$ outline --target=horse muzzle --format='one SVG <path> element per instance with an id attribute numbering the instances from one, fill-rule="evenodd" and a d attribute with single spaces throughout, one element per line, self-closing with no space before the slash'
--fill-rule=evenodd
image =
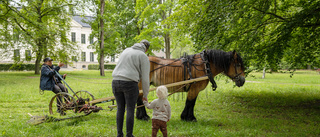
<path id="1" fill-rule="evenodd" d="M 234 78 L 234 80 L 235 84 L 239 87 L 243 86 L 245 82 L 245 77 L 240 75 Z"/>

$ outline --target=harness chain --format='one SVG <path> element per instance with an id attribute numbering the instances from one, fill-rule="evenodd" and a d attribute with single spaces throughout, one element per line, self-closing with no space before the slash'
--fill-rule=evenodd
<path id="1" fill-rule="evenodd" d="M 183 67 L 184 65 L 184 72 L 183 70 L 184 74 L 183 73 L 184 77 L 184 81 L 187 80 L 186 72 L 188 72 L 188 73 L 190 77 L 189 79 L 192 79 L 191 68 L 194 56 L 195 55 L 191 55 L 189 56 L 185 53 L 184 52 L 184 57 L 180 60 L 182 60 Z M 187 88 L 186 84 L 184 87 L 184 91 L 187 92 L 190 90 L 192 84 L 191 82 Z"/>
<path id="2" fill-rule="evenodd" d="M 213 77 L 212 78 L 212 73 L 210 67 L 210 63 L 208 61 L 207 54 L 206 50 L 203 50 L 200 54 L 201 57 L 205 65 L 204 64 L 205 68 L 205 72 L 209 79 L 209 80 L 212 84 L 212 89 L 214 92 L 217 88 L 217 85 Z"/>

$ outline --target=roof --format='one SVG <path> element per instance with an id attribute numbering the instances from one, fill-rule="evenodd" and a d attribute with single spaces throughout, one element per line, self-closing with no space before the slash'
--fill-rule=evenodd
<path id="1" fill-rule="evenodd" d="M 73 18 L 75 21 L 81 25 L 83 26 L 81 27 L 86 27 L 91 28 L 90 24 L 87 24 L 93 20 L 93 17 L 89 16 L 86 16 L 74 15 Z"/>

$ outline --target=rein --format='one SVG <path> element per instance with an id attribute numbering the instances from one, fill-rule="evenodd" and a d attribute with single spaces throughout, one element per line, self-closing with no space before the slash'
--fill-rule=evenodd
<path id="1" fill-rule="evenodd" d="M 166 66 L 177 67 L 181 67 L 181 65 L 169 65 L 180 60 L 182 58 L 178 58 L 180 59 L 177 59 L 172 62 L 168 64 L 161 64 L 157 62 L 153 61 L 149 61 L 151 62 L 159 65 L 163 65 L 159 67 L 154 69 L 154 70 L 149 71 L 152 72 L 161 68 L 165 67 Z"/>
<path id="2" fill-rule="evenodd" d="M 235 72 L 236 74 L 237 75 L 233 77 L 229 77 L 233 80 L 238 80 L 241 78 L 239 76 L 244 72 L 238 73 L 237 70 L 236 62 L 233 58 Z"/>

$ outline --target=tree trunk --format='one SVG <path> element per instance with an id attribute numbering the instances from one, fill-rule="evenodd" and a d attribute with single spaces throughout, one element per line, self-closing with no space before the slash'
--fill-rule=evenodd
<path id="1" fill-rule="evenodd" d="M 44 45 L 42 41 L 41 43 L 41 39 L 38 39 L 36 43 L 38 48 L 36 52 L 36 56 L 35 69 L 35 74 L 40 74 L 40 63 L 42 59 L 42 57 L 44 54 L 44 49 L 43 45 Z"/>
<path id="2" fill-rule="evenodd" d="M 170 59 L 170 33 L 169 31 L 165 32 L 164 32 L 165 48 L 166 59 Z M 167 16 L 166 13 L 167 12 L 163 10 L 160 14 L 161 14 L 163 22 L 165 19 L 166 21 Z M 168 31 L 170 28 L 170 25 L 164 25 L 164 29 L 165 27 Z M 164 4 L 165 2 L 165 0 L 159 0 L 159 4 Z M 170 8 L 169 10 L 168 17 L 171 15 L 172 9 Z M 172 3 L 172 0 L 171 1 Z"/>
<path id="3" fill-rule="evenodd" d="M 40 67 L 41 57 L 42 55 L 37 54 L 36 57 L 37 55 L 35 65 L 35 74 L 40 74 Z"/>
<path id="4" fill-rule="evenodd" d="M 99 60 L 100 68 L 100 76 L 105 76 L 104 71 L 104 25 L 103 16 L 105 4 L 105 0 L 101 0 L 100 15 L 100 62 Z"/>
<path id="5" fill-rule="evenodd" d="M 265 78 L 265 74 L 266 72 L 265 71 L 266 67 L 264 67 L 263 72 L 262 80 L 263 79 Z"/>
<path id="6" fill-rule="evenodd" d="M 165 36 L 165 48 L 166 50 L 165 49 L 166 59 L 170 59 L 170 35 L 168 31 L 167 34 Z"/>

